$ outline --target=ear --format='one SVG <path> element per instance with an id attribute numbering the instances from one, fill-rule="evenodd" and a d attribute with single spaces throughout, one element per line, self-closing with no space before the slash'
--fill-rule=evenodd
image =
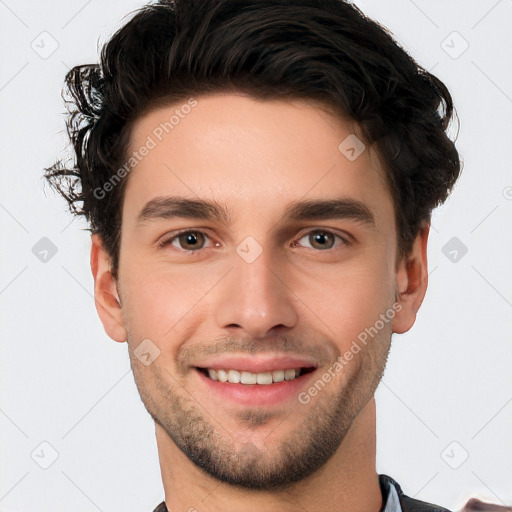
<path id="1" fill-rule="evenodd" d="M 100 235 L 94 234 L 90 237 L 92 242 L 90 263 L 94 281 L 95 306 L 105 330 L 109 337 L 118 342 L 122 342 L 126 341 L 127 337 L 123 319 L 117 284 L 111 272 L 110 258 L 103 246 Z"/>
<path id="2" fill-rule="evenodd" d="M 397 288 L 397 297 L 396 301 L 401 307 L 396 307 L 397 312 L 392 321 L 392 331 L 399 334 L 407 332 L 414 324 L 416 319 L 416 315 L 423 301 L 427 289 L 428 281 L 427 246 L 430 224 L 426 224 L 417 236 L 410 252 L 398 265 L 396 278 Z"/>

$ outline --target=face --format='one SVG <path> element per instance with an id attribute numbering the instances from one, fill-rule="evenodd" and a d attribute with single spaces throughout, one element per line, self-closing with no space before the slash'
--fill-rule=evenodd
<path id="1" fill-rule="evenodd" d="M 358 156 L 344 140 L 353 134 L 353 127 L 309 103 L 298 101 L 260 102 L 240 94 L 200 96 L 193 108 L 181 109 L 178 122 L 167 133 L 161 129 L 180 105 L 154 110 L 134 123 L 128 154 L 152 146 L 131 172 L 126 186 L 122 217 L 118 289 L 121 303 L 118 313 L 111 304 L 99 312 L 113 339 L 127 340 L 134 377 L 145 407 L 170 440 L 197 466 L 219 480 L 248 488 L 279 488 L 310 475 L 333 456 L 360 411 L 372 397 L 384 371 L 392 332 L 406 331 L 412 323 L 394 300 L 406 288 L 407 266 L 396 269 L 396 232 L 393 203 L 377 156 L 369 146 Z M 119 314 L 116 328 L 111 320 Z"/>

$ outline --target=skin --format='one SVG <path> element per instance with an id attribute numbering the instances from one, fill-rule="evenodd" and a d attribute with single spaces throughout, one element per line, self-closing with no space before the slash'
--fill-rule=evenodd
<path id="1" fill-rule="evenodd" d="M 91 260 L 97 311 L 109 337 L 128 344 L 133 373 L 143 402 L 154 420 L 167 509 L 174 511 L 201 510 L 296 511 L 378 512 L 383 503 L 376 470 L 376 412 L 374 394 L 385 367 L 393 333 L 402 333 L 411 329 L 427 289 L 427 225 L 418 235 L 409 256 L 397 261 L 397 238 L 393 204 L 377 154 L 369 146 L 355 161 L 349 161 L 337 148 L 355 127 L 309 102 L 284 100 L 265 102 L 232 93 L 199 97 L 197 106 L 131 171 L 124 198 L 118 281 L 112 278 L 109 257 L 96 234 L 92 236 Z M 270 407 L 234 404 L 208 391 L 194 368 L 213 350 L 244 355 L 278 354 L 313 357 L 319 367 L 314 375 L 324 375 L 364 329 L 370 327 L 396 303 L 401 309 L 307 405 L 294 398 Z M 137 226 L 137 216 L 149 199 L 164 195 L 213 200 L 232 211 L 232 223 L 181 218 L 151 220 Z M 349 218 L 287 222 L 283 208 L 290 202 L 306 199 L 329 199 L 342 196 L 364 202 L 376 218 L 374 227 Z M 175 105 L 148 112 L 135 122 L 130 141 L 130 152 L 142 146 L 155 128 L 172 114 Z M 259 257 L 249 264 L 235 250 L 250 235 L 263 250 Z M 146 367 L 133 352 L 147 338 L 161 353 Z M 158 248 L 157 243 L 183 229 L 200 230 L 208 236 L 191 241 L 175 238 L 173 244 Z M 351 243 L 329 236 L 318 243 L 312 234 L 318 228 L 343 237 Z M 183 252 L 197 246 L 195 254 Z M 306 391 L 317 378 L 303 386 Z"/>

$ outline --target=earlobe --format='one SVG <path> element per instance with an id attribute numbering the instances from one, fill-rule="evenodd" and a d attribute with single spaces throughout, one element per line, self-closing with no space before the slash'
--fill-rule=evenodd
<path id="1" fill-rule="evenodd" d="M 399 310 L 391 322 L 393 332 L 401 334 L 407 332 L 414 324 L 417 313 L 422 303 L 427 290 L 428 280 L 427 245 L 430 224 L 426 224 L 421 230 L 414 242 L 411 252 L 403 259 L 398 268 L 396 277 L 397 289 L 397 296 L 396 301 L 400 306 Z"/>
<path id="2" fill-rule="evenodd" d="M 90 261 L 92 274 L 94 279 L 94 293 L 96 309 L 106 332 L 109 337 L 118 342 L 124 342 L 127 338 L 116 281 L 111 272 L 109 256 L 103 247 L 100 235 L 94 234 L 91 237 L 92 244 Z"/>

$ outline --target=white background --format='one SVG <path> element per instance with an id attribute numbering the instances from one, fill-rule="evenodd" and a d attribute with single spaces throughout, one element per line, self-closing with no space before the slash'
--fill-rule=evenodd
<path id="1" fill-rule="evenodd" d="M 75 65 L 97 61 L 97 50 L 129 12 L 143 4 L 136 1 L 54 0 L 48 2 L 0 0 L 1 67 L 0 72 L 1 154 L 0 221 L 1 225 L 0 328 L 1 349 L 0 366 L 0 512 L 119 511 L 150 511 L 164 498 L 152 421 L 140 401 L 130 369 L 126 344 L 117 344 L 105 335 L 93 303 L 93 282 L 89 266 L 90 237 L 66 210 L 64 201 L 43 184 L 42 173 L 65 149 L 63 105 L 60 94 L 66 70 Z M 429 289 L 415 325 L 406 335 L 394 335 L 389 364 L 377 394 L 378 418 L 377 470 L 395 478 L 408 495 L 458 510 L 471 495 L 512 506 L 512 269 L 512 173 L 509 155 L 512 142 L 512 0 L 361 0 L 356 2 L 364 12 L 386 25 L 421 64 L 441 78 L 452 92 L 461 122 L 458 146 L 465 163 L 463 174 L 448 202 L 434 213 L 429 246 Z M 57 247 L 57 253 L 44 264 L 31 250 L 45 236 Z M 442 250 L 454 236 L 468 248 L 466 254 L 453 263 Z M 43 44 L 48 52 L 54 38 L 59 48 L 45 60 L 30 45 Z M 50 463 L 54 449 L 58 457 L 46 470 L 39 466 Z"/>

